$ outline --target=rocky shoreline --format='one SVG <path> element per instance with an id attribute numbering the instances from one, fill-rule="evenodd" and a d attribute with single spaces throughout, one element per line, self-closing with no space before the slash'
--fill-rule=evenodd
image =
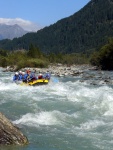
<path id="1" fill-rule="evenodd" d="M 23 68 L 20 70 L 25 71 L 28 69 L 32 70 L 30 71 L 34 71 L 38 74 L 41 73 L 43 74 L 47 72 L 51 73 L 51 75 L 60 77 L 67 76 L 75 76 L 80 74 L 87 70 L 97 70 L 99 69 L 95 66 L 92 66 L 87 64 L 81 65 L 73 65 L 69 66 L 60 64 L 55 64 L 57 65 L 50 64 L 48 68 L 30 68 L 26 67 L 28 68 Z M 4 69 L 4 72 L 9 71 L 14 72 L 16 71 L 16 67 L 12 67 L 8 66 L 8 67 Z"/>
<path id="2" fill-rule="evenodd" d="M 9 121 L 11 120 L 8 120 L 0 111 L 0 145 L 24 145 L 28 144 L 28 140 L 26 136 L 24 136 L 22 132 L 18 129 L 19 128 L 15 126 Z"/>

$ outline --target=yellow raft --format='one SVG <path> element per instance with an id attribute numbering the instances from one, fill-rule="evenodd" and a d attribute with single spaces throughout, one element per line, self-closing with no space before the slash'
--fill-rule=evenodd
<path id="1" fill-rule="evenodd" d="M 27 82 L 23 82 L 19 85 L 33 86 L 44 85 L 48 84 L 49 80 L 47 79 L 38 79 L 36 80 L 30 81 L 26 83 Z"/>

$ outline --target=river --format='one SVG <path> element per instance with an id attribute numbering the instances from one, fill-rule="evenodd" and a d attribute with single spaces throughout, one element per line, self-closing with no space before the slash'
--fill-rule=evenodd
<path id="1" fill-rule="evenodd" d="M 25 146 L 4 146 L 0 147 L 0 150 L 112 150 L 113 148 L 113 87 L 112 83 L 113 77 L 113 72 L 95 71 L 87 71 L 77 76 L 73 77 L 52 77 L 48 85 L 38 86 L 33 87 L 31 86 L 23 86 L 17 85 L 12 82 L 13 73 L 9 72 L 3 72 L 1 67 L 0 69 L 0 111 L 17 126 L 19 127 L 22 132 L 26 135 L 29 141 L 29 144 Z"/>

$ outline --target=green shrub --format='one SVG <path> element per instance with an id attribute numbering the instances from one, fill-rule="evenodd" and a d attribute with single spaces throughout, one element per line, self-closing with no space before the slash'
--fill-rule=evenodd
<path id="1" fill-rule="evenodd" d="M 113 39 L 110 39 L 108 43 L 109 44 L 107 44 L 103 46 L 102 47 L 99 51 L 98 53 L 94 53 L 91 58 L 90 61 L 92 65 L 96 65 L 102 69 L 103 70 L 113 70 Z"/>

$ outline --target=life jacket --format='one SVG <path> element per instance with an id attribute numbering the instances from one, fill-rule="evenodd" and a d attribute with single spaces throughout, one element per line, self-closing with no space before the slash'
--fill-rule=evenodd
<path id="1" fill-rule="evenodd" d="M 23 77 L 22 74 L 19 74 L 18 79 L 19 80 L 21 81 Z"/>
<path id="2" fill-rule="evenodd" d="M 40 75 L 39 74 L 38 79 L 42 79 L 43 77 L 44 76 Z"/>
<path id="3" fill-rule="evenodd" d="M 34 72 L 33 71 L 30 75 L 30 79 L 32 80 L 36 80 L 38 78 L 36 77 Z"/>
<path id="4" fill-rule="evenodd" d="M 18 75 L 14 75 L 13 77 L 13 81 L 14 81 L 18 80 L 19 76 Z"/>

